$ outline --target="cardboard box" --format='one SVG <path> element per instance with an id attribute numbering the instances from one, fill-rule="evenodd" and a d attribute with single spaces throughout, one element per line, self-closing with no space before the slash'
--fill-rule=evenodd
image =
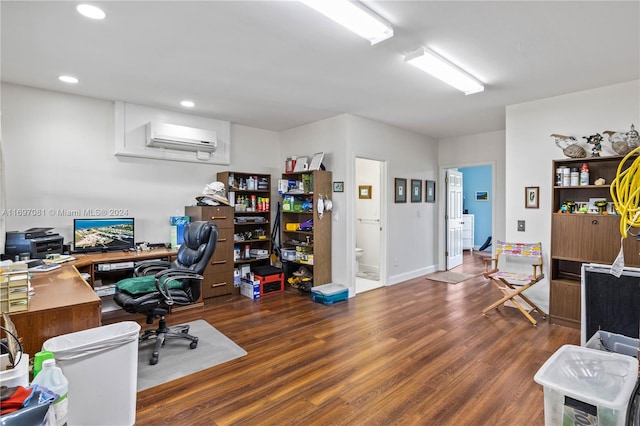
<path id="1" fill-rule="evenodd" d="M 259 281 L 251 281 L 247 279 L 242 278 L 240 282 L 240 293 L 244 296 L 255 300 L 261 298 L 260 289 L 260 285 Z"/>

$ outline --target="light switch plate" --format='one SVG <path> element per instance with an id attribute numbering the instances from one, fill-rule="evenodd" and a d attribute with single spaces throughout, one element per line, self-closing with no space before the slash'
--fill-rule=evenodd
<path id="1" fill-rule="evenodd" d="M 522 232 L 526 231 L 525 230 L 525 221 L 523 220 L 518 220 L 517 223 L 517 231 Z"/>

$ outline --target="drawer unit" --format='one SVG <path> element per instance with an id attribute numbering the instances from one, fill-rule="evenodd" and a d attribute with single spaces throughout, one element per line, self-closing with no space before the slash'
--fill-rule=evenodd
<path id="1" fill-rule="evenodd" d="M 234 286 L 233 271 L 233 232 L 234 234 L 233 208 L 229 206 L 187 206 L 185 209 L 185 215 L 190 216 L 192 222 L 201 220 L 214 222 L 218 229 L 218 239 L 215 251 L 209 265 L 203 274 L 204 278 L 202 285 L 202 297 L 206 299 L 230 294 L 236 291 Z"/>

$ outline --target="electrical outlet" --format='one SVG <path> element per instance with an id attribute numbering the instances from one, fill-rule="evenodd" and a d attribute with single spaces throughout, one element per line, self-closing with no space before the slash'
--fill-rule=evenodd
<path id="1" fill-rule="evenodd" d="M 517 231 L 522 232 L 526 231 L 525 230 L 525 221 L 523 220 L 518 220 L 517 223 Z"/>
<path id="2" fill-rule="evenodd" d="M 394 266 L 397 267 L 399 266 L 399 260 L 397 257 L 394 261 Z"/>

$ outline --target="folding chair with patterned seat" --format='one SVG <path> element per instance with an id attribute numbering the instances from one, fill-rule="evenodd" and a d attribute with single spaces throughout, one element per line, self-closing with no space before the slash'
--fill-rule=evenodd
<path id="1" fill-rule="evenodd" d="M 546 320 L 546 314 L 526 296 L 522 293 L 545 277 L 542 271 L 542 260 L 541 243 L 510 243 L 498 241 L 495 247 L 495 258 L 485 259 L 485 271 L 483 275 L 502 292 L 503 297 L 482 311 L 483 315 L 494 309 L 496 309 L 502 305 L 515 307 L 536 327 L 537 321 L 531 316 L 531 312 L 536 311 Z"/>

